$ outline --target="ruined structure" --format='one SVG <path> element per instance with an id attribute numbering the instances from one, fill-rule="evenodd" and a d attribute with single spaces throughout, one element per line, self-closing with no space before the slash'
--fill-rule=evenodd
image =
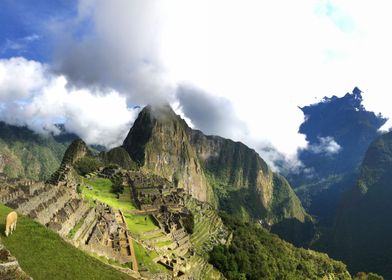
<path id="1" fill-rule="evenodd" d="M 71 156 L 69 156 L 68 160 L 63 160 L 63 163 L 46 184 L 37 182 L 22 180 L 13 180 L 3 179 L 0 185 L 0 194 L 1 202 L 21 213 L 33 219 L 55 231 L 64 238 L 71 241 L 74 245 L 84 250 L 94 253 L 99 256 L 103 256 L 118 262 L 121 264 L 132 262 L 131 238 L 128 234 L 125 220 L 121 211 L 115 211 L 104 203 L 97 202 L 95 207 L 84 201 L 77 192 L 77 184 L 71 173 L 73 168 L 68 163 L 73 161 Z M 132 266 L 137 270 L 137 263 Z"/>
<path id="2" fill-rule="evenodd" d="M 32 278 L 27 275 L 21 268 L 16 258 L 6 249 L 4 245 L 0 243 L 0 279 L 5 280 L 12 280 L 16 279 L 21 280 L 32 280 Z"/>

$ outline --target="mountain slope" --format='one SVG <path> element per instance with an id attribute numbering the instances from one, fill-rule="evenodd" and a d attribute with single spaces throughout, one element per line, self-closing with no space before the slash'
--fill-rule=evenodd
<path id="1" fill-rule="evenodd" d="M 297 248 L 290 244 L 269 233 L 258 225 L 248 223 L 244 223 L 229 216 L 225 216 L 224 221 L 233 231 L 233 239 L 230 246 L 216 246 L 210 254 L 210 260 L 229 280 L 233 279 L 352 279 L 343 263 L 331 259 L 325 254 L 319 253 L 314 251 Z"/>
<path id="2" fill-rule="evenodd" d="M 185 121 L 175 114 L 169 106 L 154 108 L 147 106 L 142 110 L 124 142 L 123 147 L 127 150 L 131 157 L 142 169 L 151 171 L 176 183 L 178 187 L 183 188 L 195 198 L 216 204 L 225 210 L 231 209 L 235 212 L 243 212 L 245 216 L 251 216 L 255 218 L 262 219 L 264 223 L 271 224 L 289 218 L 294 218 L 303 223 L 306 215 L 298 199 L 284 178 L 274 173 L 255 151 L 241 143 L 214 136 L 206 136 L 199 131 L 195 131 L 188 127 Z"/>
<path id="3" fill-rule="evenodd" d="M 64 153 L 71 140 L 75 139 L 74 135 L 63 133 L 55 137 L 49 134 L 48 136 L 39 135 L 25 127 L 19 127 L 10 125 L 0 122 L 0 172 L 4 172 L 8 177 L 13 178 L 17 177 L 34 179 L 36 180 L 40 179 L 42 180 L 46 179 L 57 169 L 61 162 Z"/>
<path id="4" fill-rule="evenodd" d="M 286 180 L 281 176 L 274 174 L 262 158 L 256 152 L 240 142 L 235 142 L 231 140 L 216 136 L 205 136 L 201 131 L 190 130 L 192 144 L 195 148 L 197 155 L 210 179 L 217 200 L 225 210 L 234 213 L 237 209 L 237 204 L 239 199 L 243 199 L 243 207 L 254 217 L 266 219 L 266 222 L 271 224 L 283 219 L 291 218 L 295 218 L 302 222 L 305 220 L 305 214 L 300 202 Z"/>
<path id="5" fill-rule="evenodd" d="M 333 239 L 330 245 L 332 245 L 331 253 L 335 256 L 344 260 L 352 271 L 357 271 L 361 269 L 371 270 L 384 276 L 388 279 L 392 279 L 392 270 L 389 264 L 392 263 L 392 256 L 390 253 L 392 249 L 392 241 L 390 237 L 392 234 L 392 225 L 389 221 L 392 210 L 392 131 L 381 136 L 372 143 L 367 151 L 360 170 L 360 175 L 355 187 L 350 190 L 345 196 L 340 206 Z"/>

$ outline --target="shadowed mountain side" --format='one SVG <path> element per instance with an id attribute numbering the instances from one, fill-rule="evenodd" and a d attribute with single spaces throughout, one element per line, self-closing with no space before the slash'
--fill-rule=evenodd
<path id="1" fill-rule="evenodd" d="M 330 245 L 331 254 L 345 261 L 351 271 L 366 270 L 370 270 L 385 276 L 387 280 L 392 278 L 392 270 L 389 264 L 392 263 L 392 257 L 390 253 L 392 249 L 392 241 L 390 237 L 392 234 L 392 225 L 389 221 L 392 210 L 392 131 L 381 136 L 373 142 L 366 153 L 364 160 L 360 169 L 360 175 L 355 187 L 348 192 L 344 197 L 339 208 L 338 216 L 334 232 L 333 239 Z"/>
<path id="2" fill-rule="evenodd" d="M 366 110 L 362 104 L 362 94 L 358 88 L 354 88 L 352 93 L 348 93 L 341 98 L 334 96 L 330 98 L 325 97 L 321 102 L 300 108 L 304 114 L 305 120 L 299 128 L 299 132 L 305 135 L 308 142 L 308 147 L 299 151 L 299 160 L 307 167 L 299 173 L 287 174 L 288 180 L 295 189 L 303 204 L 309 213 L 317 217 L 322 225 L 332 225 L 341 195 L 353 185 L 358 175 L 358 168 L 370 143 L 379 135 L 379 129 L 387 120 L 381 116 Z"/>

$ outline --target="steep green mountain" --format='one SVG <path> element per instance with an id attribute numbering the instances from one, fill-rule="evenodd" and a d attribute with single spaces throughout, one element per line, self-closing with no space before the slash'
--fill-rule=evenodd
<path id="1" fill-rule="evenodd" d="M 234 214 L 242 213 L 249 214 L 253 217 L 264 219 L 267 224 L 272 224 L 285 219 L 294 218 L 304 223 L 306 215 L 302 207 L 300 202 L 284 177 L 274 173 L 260 156 L 256 152 L 240 142 L 235 142 L 231 140 L 216 136 L 205 136 L 202 132 L 188 129 L 191 136 L 191 142 L 206 173 L 220 207 L 227 212 Z"/>
<path id="2" fill-rule="evenodd" d="M 317 217 L 320 222 L 325 225 L 331 225 L 335 216 L 337 206 L 342 194 L 355 184 L 358 174 L 358 169 L 361 162 L 369 145 L 379 134 L 378 130 L 387 120 L 381 116 L 366 110 L 362 104 L 362 93 L 357 87 L 353 91 L 340 98 L 335 96 L 324 98 L 321 102 L 300 108 L 305 116 L 305 120 L 299 128 L 299 132 L 305 135 L 309 144 L 307 148 L 300 150 L 298 157 L 306 168 L 299 173 L 294 172 L 285 174 L 308 212 Z"/>
<path id="3" fill-rule="evenodd" d="M 197 199 L 215 204 L 224 210 L 247 218 L 251 217 L 261 219 L 264 224 L 269 225 L 287 219 L 293 218 L 302 223 L 307 217 L 299 200 L 285 179 L 272 171 L 256 152 L 241 143 L 215 136 L 205 136 L 202 132 L 193 130 L 168 106 L 155 108 L 148 106 L 142 110 L 124 142 L 123 146 L 128 152 L 131 157 L 142 169 L 151 171 L 172 181 L 178 186 Z"/>
<path id="4" fill-rule="evenodd" d="M 319 253 L 314 251 L 297 248 L 290 244 L 280 239 L 275 235 L 269 233 L 257 224 L 245 223 L 240 220 L 224 215 L 224 221 L 233 231 L 233 239 L 230 246 L 216 246 L 210 253 L 210 260 L 229 280 L 234 279 L 311 279 L 352 279 L 343 263 L 331 259 L 325 254 Z"/>
<path id="5" fill-rule="evenodd" d="M 379 137 L 372 143 L 367 151 L 360 169 L 360 175 L 355 187 L 350 190 L 344 197 L 341 203 L 335 228 L 332 239 L 327 247 L 334 256 L 346 262 L 350 270 L 354 272 L 361 270 L 370 270 L 380 274 L 388 279 L 392 279 L 392 257 L 391 253 L 392 249 L 392 225 L 389 221 L 392 210 L 392 131 Z"/>
<path id="6" fill-rule="evenodd" d="M 10 125 L 0 122 L 0 172 L 4 173 L 11 178 L 17 178 L 15 177 L 45 180 L 57 169 L 61 162 L 64 153 L 68 145 L 75 137 L 75 135 L 63 133 L 55 137 L 49 134 L 45 136 L 37 134 L 25 127 L 19 127 Z"/>

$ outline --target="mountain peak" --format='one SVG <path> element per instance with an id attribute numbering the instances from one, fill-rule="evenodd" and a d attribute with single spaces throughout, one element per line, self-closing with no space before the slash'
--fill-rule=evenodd
<path id="1" fill-rule="evenodd" d="M 183 189 L 189 194 L 202 201 L 207 201 L 207 181 L 201 167 L 195 151 L 190 143 L 189 128 L 185 121 L 181 117 L 176 114 L 168 104 L 158 106 L 146 106 L 140 113 L 134 124 L 123 143 L 123 148 L 128 152 L 130 156 L 141 168 L 154 173 L 174 182 L 178 187 Z"/>

